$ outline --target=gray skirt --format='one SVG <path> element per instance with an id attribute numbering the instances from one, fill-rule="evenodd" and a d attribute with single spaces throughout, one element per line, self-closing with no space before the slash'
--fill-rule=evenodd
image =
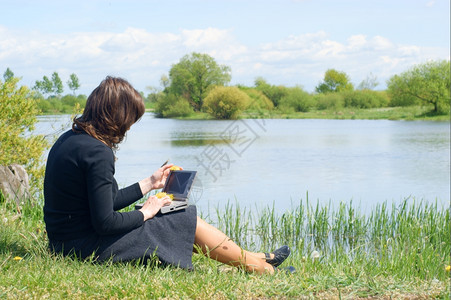
<path id="1" fill-rule="evenodd" d="M 65 255 L 75 255 L 83 259 L 90 257 L 94 257 L 95 261 L 102 262 L 108 261 L 119 262 L 124 262 L 138 260 L 146 262 L 155 256 L 165 265 L 170 265 L 188 269 L 192 269 L 192 258 L 194 239 L 197 222 L 197 216 L 196 207 L 192 205 L 187 207 L 186 209 L 164 215 L 160 213 L 148 220 L 141 226 L 129 232 L 117 235 L 101 236 L 95 233 L 80 239 L 62 242 L 56 241 L 50 241 L 50 249 L 55 252 Z"/>

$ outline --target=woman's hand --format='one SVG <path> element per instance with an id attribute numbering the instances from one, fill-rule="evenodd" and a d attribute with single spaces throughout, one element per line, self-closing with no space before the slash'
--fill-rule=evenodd
<path id="1" fill-rule="evenodd" d="M 163 188 L 170 171 L 170 169 L 173 165 L 174 164 L 169 164 L 159 168 L 155 173 L 151 175 L 150 180 L 152 185 L 152 189 L 158 189 Z"/>
<path id="2" fill-rule="evenodd" d="M 154 195 L 151 195 L 143 205 L 141 209 L 138 209 L 143 213 L 144 217 L 144 221 L 154 217 L 162 207 L 171 203 L 171 200 L 168 195 L 162 198 L 158 198 Z"/>
<path id="3" fill-rule="evenodd" d="M 162 167 L 161 167 L 150 176 L 140 181 L 139 184 L 143 195 L 144 195 L 151 191 L 151 190 L 163 188 L 170 171 L 170 169 L 173 165 L 174 164 L 169 164 Z"/>

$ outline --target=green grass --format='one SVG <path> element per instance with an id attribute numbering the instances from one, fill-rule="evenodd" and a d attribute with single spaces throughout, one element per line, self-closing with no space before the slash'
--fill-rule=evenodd
<path id="1" fill-rule="evenodd" d="M 337 207 L 301 201 L 288 211 L 278 214 L 273 206 L 251 211 L 236 204 L 227 203 L 223 208 L 217 207 L 215 224 L 241 245 L 254 251 L 269 250 L 286 243 L 292 247 L 293 252 L 286 264 L 297 267 L 297 273 L 293 275 L 283 274 L 257 276 L 233 269 L 199 255 L 193 256 L 194 273 L 174 268 L 162 268 L 155 265 L 145 266 L 134 263 L 101 265 L 49 254 L 46 247 L 47 243 L 41 205 L 23 204 L 21 213 L 17 213 L 15 205 L 6 202 L 0 203 L 0 299 L 38 299 L 42 298 L 59 299 L 119 299 L 190 298 L 209 299 L 290 298 L 352 299 L 359 298 L 437 298 L 450 299 L 450 275 L 444 268 L 450 264 L 450 211 L 436 205 L 409 199 L 395 205 L 378 204 L 365 215 L 351 203 L 342 203 Z M 310 256 L 314 249 L 321 254 L 317 260 Z M 202 213 L 208 215 L 214 215 L 210 212 Z M 16 255 L 23 259 L 15 260 Z"/>
<path id="2" fill-rule="evenodd" d="M 389 107 L 365 109 L 353 108 L 344 108 L 337 111 L 333 110 L 312 110 L 308 112 L 284 112 L 277 109 L 269 110 L 246 110 L 237 118 L 244 119 L 254 118 L 277 119 L 346 119 L 395 120 L 413 120 L 436 121 L 450 121 L 450 114 L 442 115 L 436 115 L 431 112 L 431 107 L 417 106 L 410 106 L 406 107 Z M 207 113 L 203 112 L 195 112 L 185 117 L 178 117 L 173 119 L 192 120 L 213 120 L 214 118 Z M 154 112 L 154 104 L 146 102 L 146 111 L 150 112 Z"/>
<path id="3" fill-rule="evenodd" d="M 355 119 L 386 120 L 413 120 L 436 121 L 450 121 L 450 114 L 444 115 L 435 115 L 430 112 L 431 107 L 415 106 L 408 107 L 392 107 L 365 109 L 351 108 L 343 108 L 338 111 L 330 110 L 312 110 L 308 112 L 293 112 L 287 113 L 276 109 L 272 110 L 246 110 L 238 117 L 242 119 L 256 118 L 275 119 L 346 119 L 350 120 Z M 177 119 L 190 120 L 210 120 L 214 118 L 204 112 L 195 112 L 186 117 L 175 118 Z"/>
<path id="4" fill-rule="evenodd" d="M 349 108 L 344 108 L 337 111 L 333 110 L 314 110 L 307 112 L 300 112 L 284 113 L 277 110 L 255 112 L 249 111 L 245 112 L 240 116 L 243 118 L 253 118 L 300 119 L 372 119 L 376 120 L 380 119 L 397 120 L 419 120 L 442 121 L 450 121 L 450 115 L 435 115 L 430 113 L 430 107 L 414 106 L 408 107 L 391 107 L 367 109 Z"/>

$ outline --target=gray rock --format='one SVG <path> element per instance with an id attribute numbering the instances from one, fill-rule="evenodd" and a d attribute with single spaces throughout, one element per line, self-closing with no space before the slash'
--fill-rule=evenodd
<path id="1" fill-rule="evenodd" d="M 8 166 L 0 166 L 0 189 L 2 193 L 6 200 L 15 201 L 19 206 L 21 201 L 29 197 L 30 195 L 29 179 L 26 171 L 23 166 L 17 164 L 13 164 Z"/>

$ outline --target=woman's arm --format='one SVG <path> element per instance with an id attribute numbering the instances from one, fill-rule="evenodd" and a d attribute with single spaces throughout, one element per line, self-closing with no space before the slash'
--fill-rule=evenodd
<path id="1" fill-rule="evenodd" d="M 117 186 L 114 179 L 114 156 L 111 150 L 105 146 L 101 145 L 92 148 L 84 159 L 88 199 L 91 222 L 96 232 L 102 235 L 120 233 L 129 231 L 142 225 L 144 220 L 143 213 L 138 210 L 120 213 L 114 210 L 114 197 L 117 191 Z"/>
<path id="2" fill-rule="evenodd" d="M 114 210 L 117 211 L 126 207 L 141 199 L 143 196 L 139 183 L 136 183 L 132 185 L 124 188 L 123 188 L 118 191 L 114 200 Z M 115 185 L 117 186 L 116 182 Z"/>
<path id="3" fill-rule="evenodd" d="M 114 210 L 116 211 L 126 207 L 135 202 L 141 199 L 147 193 L 154 189 L 158 189 L 163 187 L 169 173 L 169 169 L 174 165 L 173 164 L 161 167 L 152 175 L 144 179 L 137 183 L 125 188 L 119 190 L 114 201 Z"/>

